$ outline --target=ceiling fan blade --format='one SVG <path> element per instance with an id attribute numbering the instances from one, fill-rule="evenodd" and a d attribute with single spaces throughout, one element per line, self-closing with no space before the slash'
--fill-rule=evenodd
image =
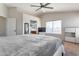
<path id="1" fill-rule="evenodd" d="M 45 7 L 43 8 L 53 9 L 53 7 Z"/>
<path id="2" fill-rule="evenodd" d="M 41 6 L 31 5 L 31 7 L 39 7 Z"/>
<path id="3" fill-rule="evenodd" d="M 41 6 L 44 4 L 40 3 Z"/>
<path id="4" fill-rule="evenodd" d="M 47 3 L 43 6 L 46 6 L 50 4 L 51 3 Z"/>
<path id="5" fill-rule="evenodd" d="M 37 11 L 41 9 L 41 8 L 41 7 L 36 10 Z"/>

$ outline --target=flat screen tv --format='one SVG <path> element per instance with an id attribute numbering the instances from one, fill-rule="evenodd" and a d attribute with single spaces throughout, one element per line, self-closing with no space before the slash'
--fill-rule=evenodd
<path id="1" fill-rule="evenodd" d="M 38 30 L 38 32 L 46 32 L 46 28 L 44 27 L 39 27 Z"/>

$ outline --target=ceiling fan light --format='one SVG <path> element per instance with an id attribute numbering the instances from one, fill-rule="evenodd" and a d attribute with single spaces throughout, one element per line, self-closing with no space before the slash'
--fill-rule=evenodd
<path id="1" fill-rule="evenodd" d="M 45 12 L 47 11 L 43 8 L 41 9 L 44 14 Z"/>

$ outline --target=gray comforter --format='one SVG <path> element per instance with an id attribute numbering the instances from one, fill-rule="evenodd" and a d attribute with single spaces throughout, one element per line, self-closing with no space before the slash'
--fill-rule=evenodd
<path id="1" fill-rule="evenodd" d="M 37 35 L 21 35 L 23 36 L 19 35 L 21 36 L 17 36 L 5 37 L 0 37 L 0 56 L 52 56 L 62 43 L 60 39 L 53 37 L 49 36 Z"/>

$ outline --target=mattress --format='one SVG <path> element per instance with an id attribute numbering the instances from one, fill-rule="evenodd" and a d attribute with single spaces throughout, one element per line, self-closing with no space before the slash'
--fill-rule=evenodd
<path id="1" fill-rule="evenodd" d="M 0 56 L 50 56 L 54 55 L 57 50 L 62 44 L 62 43 L 61 39 L 54 37 L 42 35 L 19 35 L 15 36 L 5 37 L 0 37 Z"/>

